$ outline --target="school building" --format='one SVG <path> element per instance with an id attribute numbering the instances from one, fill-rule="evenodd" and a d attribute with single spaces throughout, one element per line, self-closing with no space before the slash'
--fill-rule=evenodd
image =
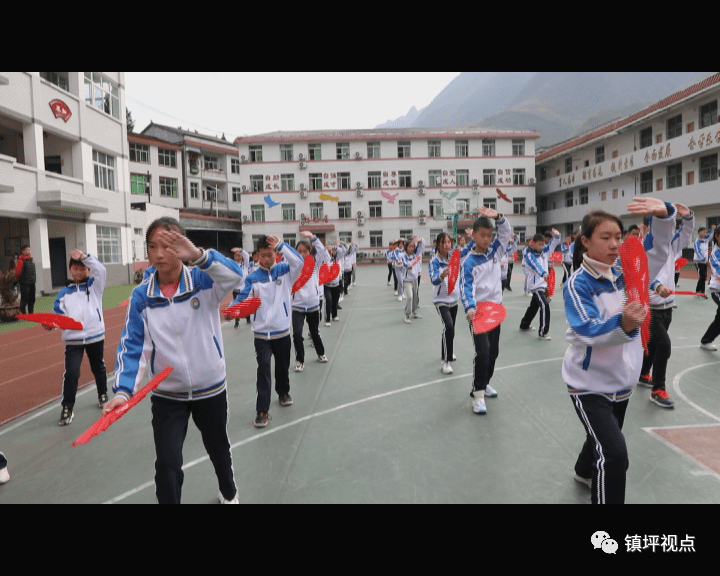
<path id="1" fill-rule="evenodd" d="M 489 206 L 509 215 L 513 228 L 522 236 L 534 234 L 536 225 L 534 166 L 536 132 L 481 130 L 475 128 L 441 129 L 412 129 L 338 130 L 271 133 L 235 138 L 240 164 L 240 188 L 239 201 L 245 245 L 254 245 L 261 234 L 272 233 L 294 245 L 301 231 L 310 230 L 326 243 L 341 241 L 357 243 L 361 254 L 381 257 L 391 242 L 398 237 L 422 236 L 429 243 L 442 231 L 453 231 L 452 211 L 457 211 L 457 229 L 461 231 L 472 223 L 479 206 Z"/>
<path id="2" fill-rule="evenodd" d="M 720 126 L 718 122 L 718 99 L 720 95 L 720 74 L 715 74 L 696 84 L 660 100 L 642 110 L 569 140 L 538 151 L 536 162 L 537 219 L 539 228 L 555 227 L 565 234 L 578 229 L 584 215 L 590 210 L 601 209 L 620 216 L 625 226 L 642 223 L 625 208 L 633 197 L 649 194 L 666 201 L 683 203 L 695 211 L 696 229 L 720 223 L 720 198 L 718 182 L 718 152 L 720 148 Z"/>

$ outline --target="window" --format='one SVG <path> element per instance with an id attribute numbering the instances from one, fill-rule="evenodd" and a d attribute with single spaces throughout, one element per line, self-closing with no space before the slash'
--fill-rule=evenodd
<path id="1" fill-rule="evenodd" d="M 199 197 L 199 184 L 196 182 L 191 182 L 190 185 L 190 198 L 193 199 L 198 199 Z"/>
<path id="2" fill-rule="evenodd" d="M 595 163 L 598 164 L 604 162 L 605 158 L 605 147 L 603 146 L 599 146 L 595 148 Z"/>
<path id="3" fill-rule="evenodd" d="M 368 182 L 367 187 L 370 189 L 376 189 L 381 187 L 381 172 L 368 172 Z"/>
<path id="4" fill-rule="evenodd" d="M 239 174 L 240 172 L 240 162 L 238 158 L 231 158 L 231 173 L 234 174 Z M 172 165 L 174 166 L 174 159 Z"/>
<path id="5" fill-rule="evenodd" d="M 147 175 L 131 174 L 131 194 L 146 194 L 148 191 L 148 185 L 149 183 Z"/>
<path id="6" fill-rule="evenodd" d="M 490 198 L 483 198 L 483 206 L 487 208 L 496 209 L 497 201 L 496 203 L 496 198 L 492 197 Z"/>
<path id="7" fill-rule="evenodd" d="M 167 149 L 158 149 L 158 163 L 162 166 L 173 167 L 173 168 L 177 166 L 176 161 L 176 151 Z M 235 173 L 239 173 L 239 160 L 233 159 L 234 162 L 238 162 L 238 167 Z"/>
<path id="8" fill-rule="evenodd" d="M 513 197 L 513 214 L 525 214 L 525 207 L 526 197 Z"/>
<path id="9" fill-rule="evenodd" d="M 429 215 L 432 217 L 438 215 L 438 216 L 443 214 L 442 200 L 434 199 L 429 201 Z"/>
<path id="10" fill-rule="evenodd" d="M 340 160 L 343 159 L 349 159 L 350 155 L 349 148 L 349 142 L 342 142 L 340 143 L 336 143 L 336 159 Z"/>
<path id="11" fill-rule="evenodd" d="M 713 154 L 706 156 L 700 158 L 700 182 L 705 182 L 715 180 L 718 178 L 718 154 Z"/>
<path id="12" fill-rule="evenodd" d="M 310 219 L 323 219 L 323 206 L 322 202 L 310 202 Z"/>
<path id="13" fill-rule="evenodd" d="M 678 115 L 674 117 L 667 120 L 666 125 L 666 132 L 667 134 L 666 139 L 668 140 L 682 135 L 682 115 Z"/>
<path id="14" fill-rule="evenodd" d="M 251 209 L 252 219 L 253 222 L 265 222 L 265 208 L 262 204 L 260 205 L 251 205 Z"/>
<path id="15" fill-rule="evenodd" d="M 565 173 L 569 173 L 572 172 L 572 159 L 573 158 L 569 157 L 565 159 Z"/>
<path id="16" fill-rule="evenodd" d="M 321 144 L 317 143 L 312 143 L 308 145 L 309 160 L 322 160 L 321 148 Z"/>
<path id="17" fill-rule="evenodd" d="M 103 226 L 96 226 L 98 259 L 104 264 L 119 264 L 121 260 L 121 236 L 119 227 Z"/>
<path id="18" fill-rule="evenodd" d="M 350 172 L 345 172 L 341 173 L 337 173 L 338 183 L 338 189 L 346 190 L 351 188 L 350 176 Z"/>
<path id="19" fill-rule="evenodd" d="M 404 238 L 407 240 L 406 241 L 412 238 L 413 236 L 413 231 L 409 229 L 403 230 L 401 228 L 400 233 L 400 237 Z"/>
<path id="20" fill-rule="evenodd" d="M 573 201 L 573 191 L 566 191 L 565 196 L 565 207 L 573 207 L 574 202 Z"/>
<path id="21" fill-rule="evenodd" d="M 370 248 L 383 248 L 383 240 L 382 231 L 370 231 L 369 235 L 370 243 Z"/>
<path id="22" fill-rule="evenodd" d="M 584 187 L 579 189 L 579 202 L 581 205 L 584 204 L 588 204 L 589 198 L 588 187 Z"/>
<path id="23" fill-rule="evenodd" d="M 398 171 L 399 181 L 399 187 L 404 188 L 408 188 L 412 187 L 411 175 L 411 171 Z"/>
<path id="24" fill-rule="evenodd" d="M 160 187 L 160 196 L 175 198 L 179 197 L 178 196 L 178 180 L 173 178 L 159 177 Z"/>
<path id="25" fill-rule="evenodd" d="M 219 186 L 217 185 L 208 184 L 205 188 L 205 201 L 212 202 L 220 202 L 219 193 Z"/>
<path id="26" fill-rule="evenodd" d="M 367 142 L 367 158 L 375 159 L 380 158 L 380 142 Z"/>
<path id="27" fill-rule="evenodd" d="M 640 149 L 652 146 L 652 126 L 647 128 L 640 131 Z"/>
<path id="28" fill-rule="evenodd" d="M 399 203 L 400 216 L 412 216 L 412 200 L 400 200 Z"/>
<path id="29" fill-rule="evenodd" d="M 94 72 L 85 72 L 84 77 L 85 99 L 86 103 L 99 109 L 117 119 L 120 119 L 120 115 L 119 94 L 117 86 L 112 82 L 104 78 L 101 74 Z"/>
<path id="30" fill-rule="evenodd" d="M 40 76 L 44 79 L 53 84 L 66 91 L 70 90 L 69 89 L 68 72 L 40 72 Z"/>
<path id="31" fill-rule="evenodd" d="M 433 187 L 438 187 L 442 186 L 442 174 L 441 170 L 428 170 L 428 179 L 429 181 L 428 186 Z"/>
<path id="32" fill-rule="evenodd" d="M 369 204 L 369 217 L 382 217 L 382 201 L 370 201 Z"/>
<path id="33" fill-rule="evenodd" d="M 671 188 L 678 187 L 682 186 L 682 166 L 681 162 L 676 164 L 670 165 L 667 166 L 667 188 Z"/>
<path id="34" fill-rule="evenodd" d="M 525 185 L 525 169 L 519 169 L 515 168 L 517 169 L 513 169 L 513 185 Z"/>
<path id="35" fill-rule="evenodd" d="M 294 190 L 294 174 L 281 174 L 281 191 L 290 191 Z"/>
<path id="36" fill-rule="evenodd" d="M 704 128 L 717 123 L 717 101 L 713 101 L 700 107 L 699 118 L 699 127 Z"/>
<path id="37" fill-rule="evenodd" d="M 525 140 L 513 139 L 512 142 L 512 156 L 525 156 Z"/>
<path id="38" fill-rule="evenodd" d="M 262 145 L 250 145 L 249 147 L 250 161 L 253 162 L 262 162 Z"/>
<path id="39" fill-rule="evenodd" d="M 482 144 L 483 152 L 483 156 L 489 157 L 490 156 L 495 156 L 495 139 L 483 139 Z"/>
<path id="40" fill-rule="evenodd" d="M 607 198 L 607 192 L 605 191 L 601 191 L 600 194 L 600 199 L 601 201 L 605 201 Z"/>
<path id="41" fill-rule="evenodd" d="M 282 204 L 282 221 L 295 221 L 295 204 Z"/>
<path id="42" fill-rule="evenodd" d="M 264 188 L 264 183 L 262 175 L 250 175 L 250 190 L 253 192 L 262 192 Z"/>
<path id="43" fill-rule="evenodd" d="M 516 225 L 513 229 L 514 233 L 518 236 L 518 243 L 520 244 L 524 244 L 526 240 L 526 227 L 517 227 Z"/>
<path id="44" fill-rule="evenodd" d="M 219 164 L 218 157 L 212 156 L 203 156 L 203 166 L 205 170 L 219 170 Z"/>
<path id="45" fill-rule="evenodd" d="M 149 155 L 149 147 L 146 145 L 135 143 L 130 143 L 130 162 L 148 163 L 150 162 Z"/>
<path id="46" fill-rule="evenodd" d="M 338 208 L 339 218 L 344 219 L 351 218 L 351 202 L 338 202 Z"/>
<path id="47" fill-rule="evenodd" d="M 283 241 L 294 248 L 295 246 L 296 248 L 296 235 L 293 233 L 284 233 L 283 236 Z"/>
<path id="48" fill-rule="evenodd" d="M 468 140 L 455 140 L 455 157 L 468 157 Z"/>
<path id="49" fill-rule="evenodd" d="M 322 190 L 323 184 L 322 177 L 322 173 L 310 173 L 309 176 L 309 190 Z"/>
<path id="50" fill-rule="evenodd" d="M 640 178 L 640 189 L 641 193 L 649 193 L 653 192 L 653 170 L 649 170 L 641 173 Z"/>
<path id="51" fill-rule="evenodd" d="M 483 169 L 483 185 L 485 186 L 492 185 L 496 185 L 496 173 L 495 169 Z"/>
<path id="52" fill-rule="evenodd" d="M 242 192 L 241 188 L 236 187 L 232 187 L 232 202 L 236 202 L 236 203 L 241 201 L 241 196 Z"/>
<path id="53" fill-rule="evenodd" d="M 115 191 L 115 158 L 105 154 L 96 150 L 93 150 L 94 181 L 96 187 L 106 189 L 111 191 Z"/>
<path id="54" fill-rule="evenodd" d="M 457 186 L 469 186 L 469 170 L 465 169 L 457 169 L 456 172 L 456 182 Z"/>
<path id="55" fill-rule="evenodd" d="M 293 144 L 280 144 L 280 161 L 293 161 Z"/>
<path id="56" fill-rule="evenodd" d="M 441 149 L 441 141 L 428 141 L 428 157 L 440 157 Z"/>
<path id="57" fill-rule="evenodd" d="M 397 146 L 398 158 L 410 158 L 410 141 L 398 141 Z"/>

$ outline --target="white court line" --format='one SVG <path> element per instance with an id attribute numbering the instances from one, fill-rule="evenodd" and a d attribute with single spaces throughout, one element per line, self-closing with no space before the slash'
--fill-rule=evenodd
<path id="1" fill-rule="evenodd" d="M 231 445 L 231 450 L 306 421 L 338 411 L 349 407 L 365 403 L 370 401 L 421 388 L 454 379 L 472 377 L 472 373 L 446 377 L 431 381 L 375 395 L 337 406 L 333 408 L 311 414 L 247 438 Z M 115 503 L 154 485 L 154 480 L 145 483 L 104 503 L 106 504 Z M 496 367 L 495 371 L 554 361 L 563 360 L 565 356 L 561 357 L 532 361 L 501 367 Z M 183 471 L 187 469 L 208 460 L 209 456 L 205 455 L 182 466 Z"/>

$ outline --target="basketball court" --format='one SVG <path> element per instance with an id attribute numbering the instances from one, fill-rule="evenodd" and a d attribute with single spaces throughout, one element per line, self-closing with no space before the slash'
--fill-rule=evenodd
<path id="1" fill-rule="evenodd" d="M 440 319 L 432 303 L 426 263 L 423 267 L 419 313 L 424 317 L 404 324 L 404 302 L 399 302 L 387 282 L 386 266 L 360 266 L 356 284 L 341 304 L 340 321 L 320 328 L 329 362 L 318 364 L 306 330 L 306 365 L 302 373 L 289 372 L 294 405 L 281 408 L 274 393 L 268 428 L 255 429 L 255 360 L 250 323 L 223 323 L 230 412 L 228 428 L 240 503 L 442 503 L 589 504 L 589 488 L 573 480 L 573 465 L 585 437 L 559 372 L 567 345 L 560 283 L 551 304 L 551 342 L 538 340 L 536 332 L 519 332 L 519 322 L 530 301 L 522 292 L 523 274 L 516 264 L 511 291 L 503 295 L 508 314 L 501 328 L 500 354 L 492 384 L 500 396 L 487 400 L 488 414 L 479 417 L 470 408 L 473 349 L 469 328 L 459 313 L 452 375 L 440 373 Z M 676 408 L 666 410 L 649 402 L 649 388 L 637 388 L 629 404 L 624 430 L 630 456 L 626 503 L 715 503 L 720 501 L 720 353 L 700 349 L 699 340 L 715 312 L 714 302 L 679 295 L 670 332 L 673 348 L 668 368 L 668 389 Z M 11 481 L 0 487 L 0 503 L 154 503 L 154 450 L 150 419 L 150 399 L 146 399 L 107 430 L 85 444 L 72 448 L 72 442 L 100 416 L 93 384 L 79 392 L 73 424 L 59 428 L 60 401 L 53 402 L 0 426 L 0 448 L 8 458 Z M 217 482 L 196 427 L 191 422 L 184 448 L 183 503 L 217 503 Z M 680 279 L 680 290 L 692 290 L 696 280 Z M 85 362 L 80 382 L 93 379 Z M 31 361 L 40 366 L 45 360 L 39 356 Z"/>

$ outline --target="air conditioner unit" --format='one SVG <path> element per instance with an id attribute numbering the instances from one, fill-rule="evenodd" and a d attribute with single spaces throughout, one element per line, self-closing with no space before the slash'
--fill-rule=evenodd
<path id="1" fill-rule="evenodd" d="M 240 158 L 241 162 L 246 162 L 248 161 L 246 156 L 245 155 L 241 155 Z"/>
<path id="2" fill-rule="evenodd" d="M 245 215 L 243 217 L 242 216 L 243 222 L 247 222 L 248 221 L 248 217 L 249 216 Z"/>
<path id="3" fill-rule="evenodd" d="M 425 225 L 425 220 L 426 220 L 424 216 L 420 216 L 419 219 L 419 224 L 423 225 L 424 223 Z"/>
<path id="4" fill-rule="evenodd" d="M 531 185 L 535 184 L 535 180 L 534 178 L 530 178 L 528 181 L 529 184 Z"/>
<path id="5" fill-rule="evenodd" d="M 479 180 L 475 179 L 474 178 L 472 182 L 473 186 L 477 186 L 478 185 L 478 181 Z"/>
<path id="6" fill-rule="evenodd" d="M 304 156 L 301 152 L 299 155 L 299 160 L 302 161 L 304 160 Z"/>
<path id="7" fill-rule="evenodd" d="M 424 182 L 421 180 L 418 181 L 418 186 L 421 187 L 425 186 L 424 185 Z"/>
<path id="8" fill-rule="evenodd" d="M 362 188 L 362 182 L 358 181 L 357 183 L 356 181 L 356 188 Z"/>
<path id="9" fill-rule="evenodd" d="M 360 237 L 364 237 L 364 231 L 362 230 L 358 230 L 357 232 L 357 236 Z"/>
<path id="10" fill-rule="evenodd" d="M 357 213 L 357 217 L 360 218 L 364 217 L 364 213 L 362 211 L 358 211 Z"/>
<path id="11" fill-rule="evenodd" d="M 362 189 L 357 189 L 356 191 L 356 195 L 359 197 L 364 195 L 364 193 Z"/>
<path id="12" fill-rule="evenodd" d="M 360 217 L 358 217 L 357 220 L 357 224 L 360 225 L 364 225 L 365 221 L 364 218 Z"/>
<path id="13" fill-rule="evenodd" d="M 302 198 L 306 198 L 308 193 L 306 192 L 308 191 L 303 188 L 301 188 L 300 191 L 300 197 Z"/>
<path id="14" fill-rule="evenodd" d="M 360 152 L 356 152 L 355 154 L 355 158 L 357 159 L 361 159 L 362 157 Z"/>
<path id="15" fill-rule="evenodd" d="M 306 163 L 302 161 L 300 162 L 299 163 L 299 168 L 303 169 L 306 168 Z"/>
<path id="16" fill-rule="evenodd" d="M 531 213 L 535 213 L 536 211 L 536 207 L 532 206 L 529 208 L 529 212 Z"/>
<path id="17" fill-rule="evenodd" d="M 424 210 L 421 209 L 419 212 L 419 216 L 425 216 L 425 214 Z"/>
<path id="18" fill-rule="evenodd" d="M 425 191 L 423 187 L 422 186 L 418 188 L 418 194 L 420 195 L 424 195 L 425 193 Z"/>
<path id="19" fill-rule="evenodd" d="M 247 191 L 248 190 L 246 185 L 243 185 L 241 188 L 242 193 L 246 193 Z"/>

